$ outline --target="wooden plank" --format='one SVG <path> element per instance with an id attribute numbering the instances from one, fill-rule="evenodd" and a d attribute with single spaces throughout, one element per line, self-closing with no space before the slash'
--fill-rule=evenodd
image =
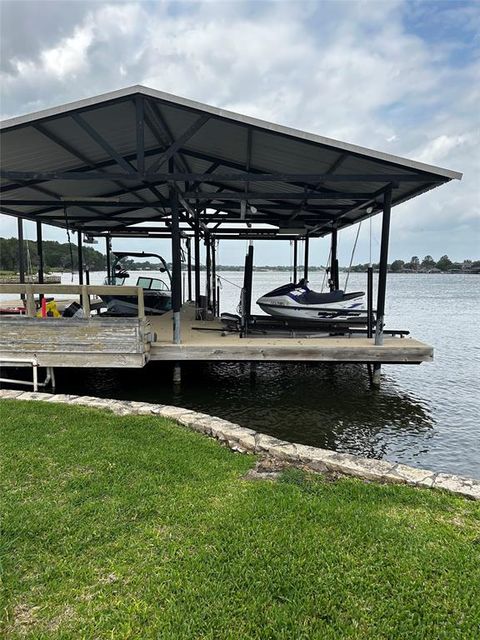
<path id="1" fill-rule="evenodd" d="M 74 354 L 43 352 L 36 355 L 40 367 L 50 367 L 61 368 L 65 367 L 84 368 L 142 368 L 149 360 L 148 353 L 142 354 L 117 354 L 95 353 L 84 353 Z M 0 361 L 7 361 L 11 354 L 3 352 L 0 348 Z M 32 351 L 26 352 L 21 357 L 31 358 L 36 354 Z"/>
<path id="2" fill-rule="evenodd" d="M 44 318 L 6 317 L 0 319 L 0 349 L 2 353 L 21 354 L 32 352 L 39 354 L 43 352 L 65 354 L 80 353 L 143 354 L 147 351 L 147 345 L 152 338 L 152 333 L 148 320 L 135 318 Z"/>
<path id="3" fill-rule="evenodd" d="M 400 346 L 352 348 L 346 345 L 339 347 L 313 347 L 296 344 L 290 348 L 282 345 L 282 347 L 241 345 L 236 346 L 228 345 L 224 347 L 192 345 L 173 345 L 153 343 L 151 347 L 151 360 L 168 361 L 182 360 L 217 361 L 299 361 L 325 362 L 371 362 L 394 363 L 406 363 L 427 362 L 433 360 L 433 349 L 427 345 L 404 348 Z"/>
<path id="4" fill-rule="evenodd" d="M 72 284 L 0 284 L 0 294 L 19 294 L 26 293 L 26 287 L 32 287 L 31 291 L 36 294 L 42 293 L 49 294 L 76 294 L 80 295 L 82 292 L 82 285 Z M 89 295 L 115 295 L 121 293 L 125 295 L 137 295 L 139 287 L 123 285 L 121 286 L 111 285 L 83 285 L 87 287 Z"/>

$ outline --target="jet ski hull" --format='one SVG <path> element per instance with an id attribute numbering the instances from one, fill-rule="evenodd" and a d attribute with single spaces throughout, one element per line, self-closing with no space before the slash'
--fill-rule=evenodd
<path id="1" fill-rule="evenodd" d="M 366 324 L 368 314 L 364 308 L 364 292 L 357 292 L 346 294 L 342 291 L 336 291 L 324 294 L 315 292 L 306 287 L 291 284 L 281 287 L 259 298 L 257 303 L 263 311 L 271 316 L 294 319 L 314 320 L 327 323 L 338 322 Z"/>

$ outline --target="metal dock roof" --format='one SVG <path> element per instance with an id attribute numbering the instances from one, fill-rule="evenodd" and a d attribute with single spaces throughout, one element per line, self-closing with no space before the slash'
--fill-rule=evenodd
<path id="1" fill-rule="evenodd" d="M 393 186 L 392 205 L 396 205 L 453 179 L 462 179 L 460 173 L 286 127 L 140 86 L 134 86 L 7 120 L 0 124 L 1 160 L 1 213 L 90 232 L 139 232 L 138 223 L 148 223 L 167 233 L 170 213 L 169 186 L 174 182 L 187 223 L 190 209 L 202 209 L 201 220 L 218 234 L 255 235 L 268 229 L 285 237 L 302 235 L 321 236 L 355 223 L 382 210 L 384 189 Z"/>

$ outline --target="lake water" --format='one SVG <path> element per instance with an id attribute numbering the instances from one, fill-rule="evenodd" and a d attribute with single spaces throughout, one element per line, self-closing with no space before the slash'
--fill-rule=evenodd
<path id="1" fill-rule="evenodd" d="M 57 391 L 172 404 L 210 413 L 283 439 L 448 472 L 480 476 L 480 408 L 478 396 L 478 382 L 480 349 L 478 341 L 478 302 L 480 295 L 480 275 L 413 275 L 389 274 L 387 294 L 387 328 L 409 329 L 413 336 L 435 346 L 435 362 L 419 365 L 384 365 L 381 389 L 371 389 L 365 366 L 354 365 L 258 363 L 254 372 L 249 364 L 222 364 L 184 365 L 181 389 L 176 391 L 171 384 L 171 365 L 150 364 L 143 370 L 89 370 L 85 371 L 57 370 Z M 242 277 L 240 272 L 225 272 L 221 295 L 222 311 L 236 312 Z M 254 272 L 254 300 L 267 291 L 288 281 L 288 273 Z M 365 289 L 366 274 L 351 274 L 349 290 Z M 311 287 L 320 290 L 323 274 L 313 273 Z M 103 281 L 103 274 L 91 274 L 91 284 Z M 70 276 L 63 275 L 64 282 L 70 282 Z"/>
<path id="2" fill-rule="evenodd" d="M 388 274 L 386 328 L 409 329 L 413 336 L 435 346 L 435 362 L 418 365 L 384 365 L 381 389 L 371 389 L 365 365 L 354 365 L 258 363 L 254 372 L 249 364 L 184 364 L 181 390 L 175 390 L 171 382 L 171 365 L 151 364 L 141 371 L 95 370 L 78 373 L 68 370 L 57 376 L 58 391 L 172 404 L 206 412 L 283 439 L 448 472 L 480 477 L 480 408 L 478 396 L 478 382 L 480 347 L 478 341 L 478 301 L 480 297 L 480 276 L 456 274 Z M 221 294 L 221 311 L 235 312 L 242 280 L 241 272 L 225 272 Z M 287 273 L 256 271 L 254 275 L 254 301 L 263 293 L 289 281 Z M 350 274 L 349 291 L 365 289 L 366 274 Z M 323 275 L 313 272 L 309 286 L 320 291 Z M 104 274 L 91 274 L 91 282 L 101 282 Z M 70 276 L 64 275 L 63 280 L 70 283 Z"/>

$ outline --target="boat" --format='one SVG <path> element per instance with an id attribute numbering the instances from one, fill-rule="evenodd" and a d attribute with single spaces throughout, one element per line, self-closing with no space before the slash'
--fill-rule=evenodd
<path id="1" fill-rule="evenodd" d="M 151 257 L 156 258 L 160 261 L 159 272 L 167 274 L 167 282 L 159 278 L 139 276 L 135 286 L 143 288 L 145 312 L 146 315 L 161 315 L 172 309 L 171 287 L 171 274 L 163 257 L 155 253 L 135 252 L 113 252 L 114 259 L 112 265 L 111 273 L 106 277 L 105 284 L 119 286 L 119 293 L 100 296 L 107 306 L 105 315 L 114 316 L 136 316 L 138 312 L 138 301 L 136 295 L 122 295 L 121 289 L 130 275 L 121 263 L 125 258 L 144 258 Z M 129 281 L 128 285 L 133 286 Z"/>
<path id="2" fill-rule="evenodd" d="M 367 311 L 364 307 L 365 294 L 361 291 L 347 293 L 342 290 L 335 290 L 325 293 L 316 292 L 308 287 L 308 282 L 302 279 L 297 283 L 290 283 L 277 288 L 259 298 L 256 302 L 264 312 L 272 316 L 276 317 L 323 322 L 329 324 L 334 323 L 367 324 Z"/>

